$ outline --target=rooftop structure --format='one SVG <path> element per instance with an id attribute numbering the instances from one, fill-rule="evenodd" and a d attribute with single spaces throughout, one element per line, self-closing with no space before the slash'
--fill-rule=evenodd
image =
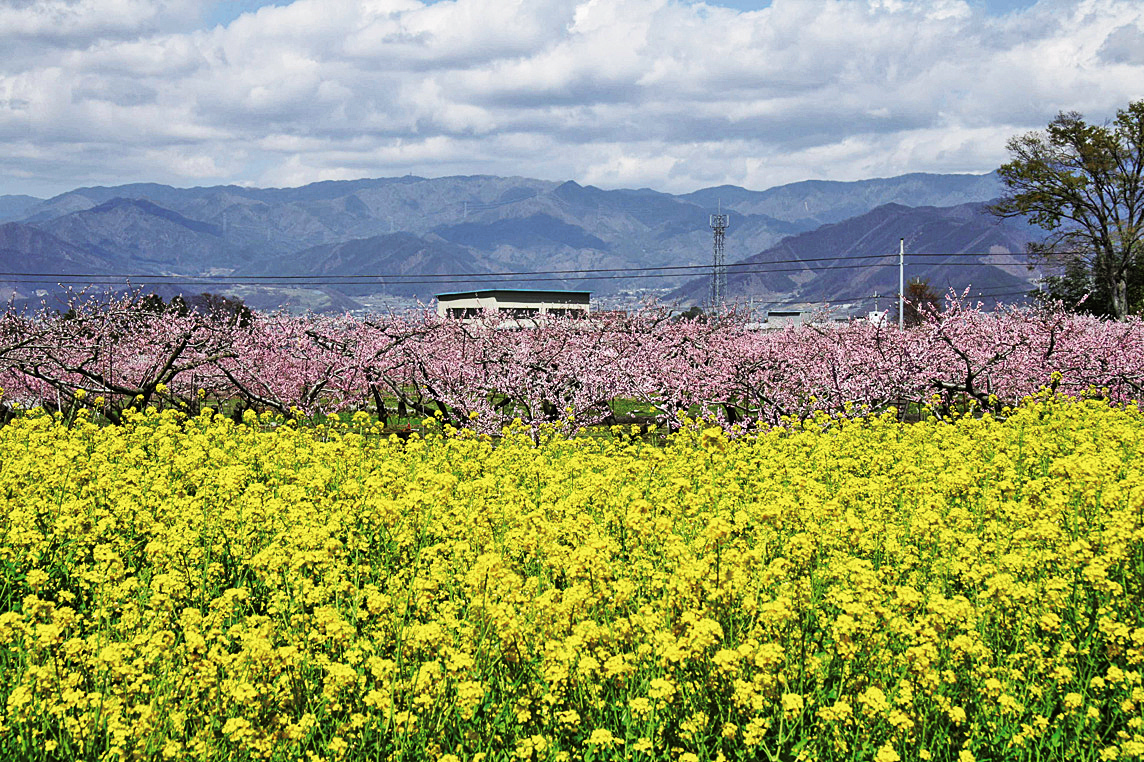
<path id="1" fill-rule="evenodd" d="M 462 319 L 477 319 L 486 311 L 496 312 L 507 318 L 519 320 L 535 319 L 544 316 L 556 317 L 587 316 L 589 312 L 591 291 L 579 291 L 511 289 L 492 289 L 437 294 L 437 314 L 442 317 Z"/>

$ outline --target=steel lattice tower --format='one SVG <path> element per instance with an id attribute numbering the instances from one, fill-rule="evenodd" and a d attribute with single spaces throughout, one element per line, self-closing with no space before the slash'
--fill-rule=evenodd
<path id="1" fill-rule="evenodd" d="M 729 215 L 721 213 L 710 215 L 710 224 L 714 234 L 714 257 L 711 288 L 711 309 L 716 311 L 722 308 L 726 293 L 726 268 L 724 250 L 724 244 L 725 232 L 729 224 Z"/>

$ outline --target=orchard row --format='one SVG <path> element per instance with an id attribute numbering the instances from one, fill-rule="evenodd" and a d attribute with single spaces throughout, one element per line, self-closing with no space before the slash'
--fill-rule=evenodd
<path id="1" fill-rule="evenodd" d="M 0 401 L 5 410 L 42 406 L 67 412 L 87 406 L 118 422 L 127 408 L 172 407 L 194 412 L 206 401 L 234 401 L 239 409 L 270 410 L 289 417 L 366 409 L 384 422 L 403 416 L 437 415 L 455 426 L 495 433 L 516 418 L 532 428 L 549 422 L 572 428 L 615 420 L 617 400 L 653 416 L 658 423 L 676 427 L 686 415 L 710 415 L 728 428 L 749 428 L 818 414 L 849 415 L 926 403 L 939 415 L 967 402 L 998 412 L 1047 385 L 1075 395 L 1091 391 L 1121 403 L 1139 397 L 1144 378 L 1144 322 L 1137 318 L 1114 322 L 1052 310 L 1026 308 L 986 312 L 956 301 L 909 330 L 862 321 L 825 326 L 803 325 L 776 331 L 753 331 L 732 315 L 703 321 L 678 320 L 665 311 L 596 315 L 587 320 L 556 320 L 528 330 L 498 330 L 496 318 L 469 324 L 428 315 L 320 316 L 256 315 L 243 326 L 226 317 L 148 309 L 139 297 L 77 304 L 66 313 L 0 316 Z"/>

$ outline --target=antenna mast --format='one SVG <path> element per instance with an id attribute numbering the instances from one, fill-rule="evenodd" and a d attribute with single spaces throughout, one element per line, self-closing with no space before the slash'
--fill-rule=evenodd
<path id="1" fill-rule="evenodd" d="M 719 213 L 710 216 L 710 223 L 714 236 L 714 255 L 711 290 L 711 308 L 713 312 L 722 309 L 726 293 L 726 268 L 724 250 L 725 231 L 729 225 L 729 215 L 721 213 L 721 200 L 719 206 Z"/>

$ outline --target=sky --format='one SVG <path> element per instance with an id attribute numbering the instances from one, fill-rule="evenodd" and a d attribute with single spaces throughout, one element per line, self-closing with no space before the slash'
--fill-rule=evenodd
<path id="1" fill-rule="evenodd" d="M 1063 109 L 1101 123 L 1144 94 L 1144 4 L 1138 0 L 401 0 L 0 0 L 0 194 L 52 195 L 83 186 L 151 182 L 182 186 L 232 184 L 265 187 L 370 177 L 491 174 L 680 193 L 725 183 L 760 189 L 807 179 L 854 180 L 916 172 L 985 173 L 1005 162 L 1009 137 L 1042 127 Z"/>

